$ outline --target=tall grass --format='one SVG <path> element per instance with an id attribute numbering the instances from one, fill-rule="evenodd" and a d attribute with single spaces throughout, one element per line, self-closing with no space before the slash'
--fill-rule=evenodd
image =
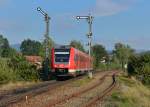
<path id="1" fill-rule="evenodd" d="M 118 79 L 120 83 L 120 87 L 119 90 L 116 91 L 112 94 L 111 98 L 109 98 L 105 106 L 106 107 L 150 107 L 150 89 L 146 87 L 138 81 L 135 79 L 130 79 L 123 77 L 121 77 Z"/>
<path id="2" fill-rule="evenodd" d="M 100 63 L 97 68 L 94 68 L 102 71 L 111 70 L 121 70 L 121 66 L 119 64 L 112 62 L 110 63 Z"/>

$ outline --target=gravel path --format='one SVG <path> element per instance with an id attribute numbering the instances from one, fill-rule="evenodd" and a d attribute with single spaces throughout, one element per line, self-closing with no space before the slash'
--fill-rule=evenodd
<path id="1" fill-rule="evenodd" d="M 32 98 L 28 99 L 25 101 L 20 102 L 16 104 L 11 105 L 8 107 L 49 107 L 49 104 L 54 102 L 55 101 L 59 99 L 61 99 L 70 95 L 86 89 L 92 86 L 100 81 L 99 78 L 100 78 L 108 72 L 100 72 L 102 73 L 97 73 L 92 80 L 87 79 L 87 77 L 83 77 L 83 79 L 73 81 L 69 83 L 64 85 L 51 90 L 50 88 L 49 91 L 36 96 Z M 101 85 L 96 88 L 91 90 L 87 93 L 85 93 L 80 96 L 73 98 L 69 100 L 64 103 L 64 101 L 62 104 L 54 105 L 57 107 L 81 107 L 79 106 L 83 105 L 93 97 L 98 95 L 100 93 L 107 87 L 109 86 L 112 80 L 112 77 L 108 76 L 110 77 L 106 77 L 105 82 Z"/>
<path id="2" fill-rule="evenodd" d="M 100 95 L 100 93 L 104 92 L 102 91 L 106 89 L 106 87 L 109 87 L 110 83 L 111 85 L 112 79 L 111 77 L 106 77 L 105 81 L 99 86 L 93 89 L 88 92 L 81 95 L 77 97 L 67 101 L 65 104 L 60 104 L 55 106 L 58 107 L 79 107 L 86 106 L 86 103 L 92 99 L 94 97 Z"/>

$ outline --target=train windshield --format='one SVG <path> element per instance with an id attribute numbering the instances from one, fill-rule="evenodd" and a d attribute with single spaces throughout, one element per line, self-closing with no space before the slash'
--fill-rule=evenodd
<path id="1" fill-rule="evenodd" d="M 69 51 L 71 50 L 67 49 L 55 49 L 55 62 L 61 62 L 59 63 L 64 62 L 69 62 L 70 52 Z"/>

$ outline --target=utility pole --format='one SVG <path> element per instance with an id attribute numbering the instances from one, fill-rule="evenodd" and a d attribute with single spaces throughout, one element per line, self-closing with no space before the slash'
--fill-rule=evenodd
<path id="1" fill-rule="evenodd" d="M 91 56 L 91 52 L 92 38 L 92 34 L 93 36 L 92 29 L 92 25 L 93 19 L 94 17 L 90 15 L 92 14 L 87 15 L 89 16 L 76 16 L 77 21 L 78 20 L 82 19 L 86 19 L 89 25 L 89 31 L 87 35 L 88 39 L 89 53 L 88 51 L 89 55 L 90 56 Z M 89 71 L 89 77 L 92 78 L 92 73 L 93 72 Z M 89 61 L 91 64 L 90 58 Z"/>
<path id="2" fill-rule="evenodd" d="M 48 46 L 49 44 L 48 45 L 49 33 L 49 20 L 52 18 L 48 16 L 48 14 L 39 7 L 38 6 L 37 11 L 39 11 L 44 17 L 46 25 L 46 29 L 44 37 L 46 38 L 44 38 L 45 46 L 45 57 L 44 68 L 46 79 L 47 81 L 48 77 L 49 65 L 49 51 L 50 51 Z"/>

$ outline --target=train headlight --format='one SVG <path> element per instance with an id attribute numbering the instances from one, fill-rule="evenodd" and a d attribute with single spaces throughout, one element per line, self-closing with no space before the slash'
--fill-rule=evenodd
<path id="1" fill-rule="evenodd" d="M 52 68 L 51 72 L 55 72 L 54 68 L 53 70 Z"/>

